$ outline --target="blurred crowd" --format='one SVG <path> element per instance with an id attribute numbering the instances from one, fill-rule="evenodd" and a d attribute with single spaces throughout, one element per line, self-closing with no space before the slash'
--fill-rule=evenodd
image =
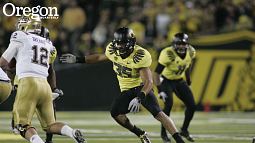
<path id="1" fill-rule="evenodd" d="M 49 28 L 51 39 L 58 52 L 58 56 L 64 53 L 72 53 L 78 56 L 83 56 L 96 53 L 103 53 L 106 46 L 109 42 L 113 40 L 113 33 L 120 27 L 126 26 L 130 28 L 135 32 L 137 39 L 137 43 L 145 48 L 151 48 L 157 51 L 167 46 L 171 43 L 173 35 L 179 32 L 185 32 L 191 37 L 195 37 L 214 34 L 230 32 L 247 29 L 251 30 L 255 29 L 255 0 L 2 0 L 0 3 L 0 56 L 8 46 L 11 33 L 15 31 L 15 27 L 18 17 L 14 16 L 8 17 L 3 14 L 3 5 L 10 2 L 19 7 L 35 7 L 39 5 L 47 7 L 57 7 L 59 16 L 59 19 L 43 19 L 43 26 Z M 11 13 L 11 9 L 6 9 Z"/>

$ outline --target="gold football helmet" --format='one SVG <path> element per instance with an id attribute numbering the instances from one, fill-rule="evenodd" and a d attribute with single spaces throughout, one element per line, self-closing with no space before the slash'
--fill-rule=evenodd
<path id="1" fill-rule="evenodd" d="M 24 15 L 24 14 L 19 18 L 17 23 L 15 24 L 16 28 L 16 30 L 18 30 L 30 33 L 38 33 L 38 35 L 41 31 L 41 23 L 42 23 L 39 15 L 38 14 L 31 13 Z"/>

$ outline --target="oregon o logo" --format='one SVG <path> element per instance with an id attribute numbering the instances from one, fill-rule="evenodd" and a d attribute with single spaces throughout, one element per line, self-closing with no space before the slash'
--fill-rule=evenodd
<path id="1" fill-rule="evenodd" d="M 135 38 L 135 34 L 132 32 L 130 32 L 129 35 L 131 38 Z"/>

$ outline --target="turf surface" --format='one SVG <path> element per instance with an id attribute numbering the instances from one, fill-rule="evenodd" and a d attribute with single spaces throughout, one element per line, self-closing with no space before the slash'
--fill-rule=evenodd
<path id="1" fill-rule="evenodd" d="M 208 113 L 200 112 L 196 112 L 190 126 L 189 131 L 194 138 L 196 143 L 251 143 L 254 136 L 255 138 L 255 113 L 251 112 L 212 112 Z M 79 128 L 83 133 L 88 143 L 140 143 L 140 140 L 136 136 L 120 126 L 113 120 L 108 112 L 93 112 L 57 112 L 57 121 L 66 123 L 73 128 Z M 138 127 L 148 132 L 149 137 L 153 143 L 163 143 L 160 137 L 160 123 L 153 118 L 148 112 L 141 112 L 137 114 L 128 114 L 129 119 Z M 11 122 L 11 112 L 0 112 L 0 143 L 29 143 L 25 139 L 21 138 L 20 135 L 12 135 L 10 124 Z M 171 117 L 179 131 L 183 122 L 184 112 L 171 112 Z M 53 135 L 53 143 L 73 143 L 75 142 L 68 137 L 57 135 Z M 45 133 L 41 129 L 38 121 L 35 116 L 31 124 L 35 126 L 40 136 L 45 140 Z M 185 142 L 189 142 L 185 138 Z"/>

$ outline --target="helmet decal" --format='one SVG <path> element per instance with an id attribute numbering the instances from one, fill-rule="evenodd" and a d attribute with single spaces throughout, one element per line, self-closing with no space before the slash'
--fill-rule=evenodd
<path id="1" fill-rule="evenodd" d="M 132 32 L 129 33 L 130 38 L 135 38 L 135 34 Z"/>

